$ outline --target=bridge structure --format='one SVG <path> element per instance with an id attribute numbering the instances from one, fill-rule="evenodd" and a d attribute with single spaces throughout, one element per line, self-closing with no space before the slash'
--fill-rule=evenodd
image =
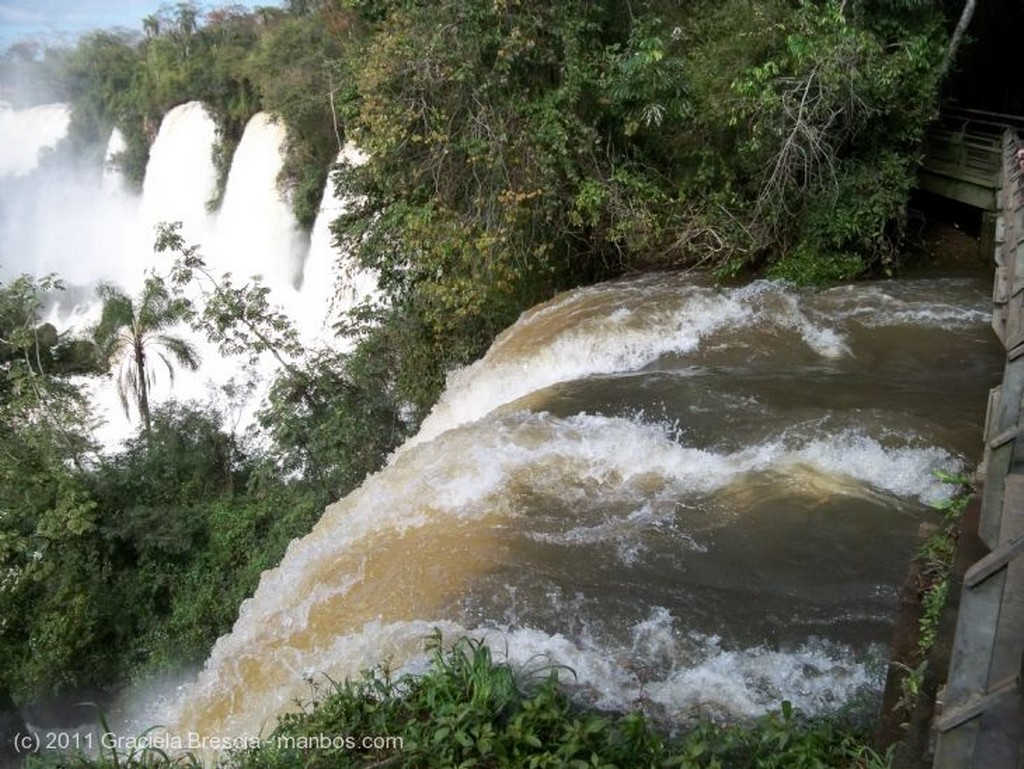
<path id="1" fill-rule="evenodd" d="M 964 572 L 948 675 L 936 702 L 934 769 L 1024 769 L 1024 699 L 1021 682 L 1024 659 L 1024 424 L 1021 413 L 1024 400 L 1024 143 L 1021 139 L 1024 118 L 996 114 L 950 110 L 930 129 L 919 177 L 920 189 L 981 209 L 983 216 L 983 243 L 987 240 L 995 259 L 992 325 L 1006 352 L 1002 384 L 990 392 L 984 435 L 984 458 L 978 474 L 982 490 L 977 535 L 988 552 Z"/>

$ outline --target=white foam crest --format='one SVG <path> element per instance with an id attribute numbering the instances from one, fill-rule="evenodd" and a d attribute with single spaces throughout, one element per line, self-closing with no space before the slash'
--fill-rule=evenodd
<path id="1" fill-rule="evenodd" d="M 838 358 L 851 353 L 842 334 L 829 327 L 816 324 L 801 308 L 801 296 L 780 284 L 766 281 L 757 281 L 737 290 L 738 294 L 742 300 L 749 301 L 754 309 L 754 318 L 767 321 L 782 328 L 787 328 L 799 334 L 808 347 L 821 356 L 830 359 Z"/>
<path id="2" fill-rule="evenodd" d="M 932 446 L 885 446 L 877 440 L 852 430 L 824 439 L 816 439 L 795 451 L 781 457 L 782 464 L 806 463 L 828 474 L 846 476 L 899 497 L 916 498 L 926 504 L 933 504 L 949 498 L 951 491 L 949 484 L 942 483 L 936 475 L 939 470 L 948 472 L 958 470 L 961 463 L 945 450 Z"/>
<path id="3" fill-rule="evenodd" d="M 879 690 L 883 681 L 878 666 L 844 646 L 813 639 L 793 650 L 783 651 L 762 646 L 726 650 L 718 637 L 692 633 L 681 637 L 674 627 L 676 618 L 664 607 L 652 607 L 649 616 L 630 627 L 632 642 L 629 646 L 598 642 L 589 637 L 570 638 L 560 633 L 551 634 L 534 628 L 492 629 L 483 631 L 481 637 L 497 653 L 507 650 L 508 663 L 526 671 L 561 666 L 560 679 L 574 688 L 578 697 L 599 708 L 619 711 L 641 706 L 677 723 L 680 718 L 700 714 L 731 718 L 756 717 L 777 708 L 784 699 L 811 715 L 839 709 L 865 690 Z M 880 648 L 865 657 L 880 657 Z"/>
<path id="4" fill-rule="evenodd" d="M 691 637 L 704 647 L 701 660 L 693 666 L 678 668 L 662 680 L 648 682 L 644 688 L 645 697 L 660 707 L 669 718 L 703 715 L 735 717 L 756 717 L 779 707 L 781 701 L 786 700 L 805 713 L 813 715 L 836 710 L 852 701 L 862 692 L 879 690 L 883 682 L 880 665 L 873 664 L 870 659 L 860 659 L 846 646 L 813 639 L 791 651 L 781 651 L 762 646 L 731 650 L 723 649 L 718 637 L 695 634 Z M 879 648 L 870 656 L 880 658 L 883 651 Z"/>
<path id="5" fill-rule="evenodd" d="M 844 286 L 836 287 L 823 292 L 820 297 L 824 312 L 837 321 L 853 320 L 869 328 L 900 326 L 917 326 L 953 329 L 989 324 L 992 315 L 989 298 L 979 293 L 972 301 L 964 281 L 953 279 L 928 279 L 887 284 Z"/>
<path id="6" fill-rule="evenodd" d="M 584 633 L 577 637 L 530 627 L 465 626 L 446 620 L 370 621 L 356 632 L 335 636 L 313 656 L 285 651 L 276 655 L 271 664 L 285 672 L 286 683 L 276 687 L 254 707 L 249 707 L 219 724 L 220 734 L 206 735 L 228 740 L 268 734 L 280 714 L 313 697 L 332 681 L 351 679 L 386 662 L 396 675 L 424 673 L 431 655 L 425 651 L 425 640 L 438 630 L 447 644 L 463 636 L 487 643 L 496 662 L 509 664 L 524 682 L 540 679 L 553 669 L 579 702 L 604 710 L 621 711 L 641 707 L 656 717 L 674 719 L 701 714 L 727 718 L 756 717 L 777 708 L 784 699 L 811 715 L 833 711 L 853 701 L 861 692 L 881 689 L 880 667 L 872 662 L 882 652 L 878 648 L 860 657 L 847 647 L 814 639 L 789 652 L 761 646 L 725 650 L 717 637 L 692 633 L 682 638 L 674 628 L 675 618 L 664 608 L 652 606 L 649 617 L 631 626 L 632 643 L 601 642 Z M 160 703 L 164 723 L 174 723 L 174 709 Z M 194 696 L 194 686 L 182 690 Z M 151 703 L 147 712 L 157 711 Z"/>
<path id="7" fill-rule="evenodd" d="M 657 276 L 576 289 L 524 314 L 517 323 L 500 335 L 483 359 L 449 374 L 446 390 L 419 430 L 401 450 L 428 440 L 460 424 L 476 420 L 500 406 L 548 386 L 597 374 L 639 370 L 668 353 L 685 354 L 697 349 L 701 342 L 717 332 L 765 325 L 795 331 L 814 352 L 829 358 L 849 353 L 841 335 L 811 321 L 801 309 L 797 296 L 780 284 L 761 281 L 736 289 L 720 290 L 697 285 L 676 277 Z"/>
<path id="8" fill-rule="evenodd" d="M 675 525 L 676 503 L 672 498 L 651 500 L 623 515 L 614 515 L 594 525 L 573 527 L 563 532 L 531 532 L 529 536 L 535 541 L 566 546 L 583 546 L 604 543 L 614 543 L 617 560 L 626 565 L 636 564 L 647 549 L 644 540 L 644 536 L 655 532 L 674 541 L 681 549 L 697 552 L 705 552 L 706 548 L 694 540 L 692 536 Z"/>
<path id="9" fill-rule="evenodd" d="M 0 178 L 28 175 L 37 167 L 42 150 L 54 148 L 66 135 L 70 119 L 70 109 L 67 104 L 57 103 L 35 106 L 23 109 L 15 109 L 0 101 Z"/>

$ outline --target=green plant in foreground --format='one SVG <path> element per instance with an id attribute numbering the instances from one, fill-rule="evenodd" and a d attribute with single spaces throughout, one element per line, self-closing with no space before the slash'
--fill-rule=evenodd
<path id="1" fill-rule="evenodd" d="M 641 712 L 610 713 L 584 708 L 572 701 L 559 681 L 559 673 L 572 672 L 555 666 L 525 672 L 495 660 L 490 649 L 479 640 L 461 637 L 445 650 L 439 632 L 427 641 L 433 659 L 424 674 L 394 677 L 385 666 L 366 673 L 358 679 L 330 684 L 297 712 L 282 716 L 275 730 L 257 747 L 222 756 L 219 769 L 307 769 L 357 767 L 408 767 L 446 769 L 453 767 L 546 767 L 587 768 L 672 767 L 676 769 L 881 769 L 890 766 L 890 755 L 876 752 L 838 718 L 809 718 L 785 701 L 778 710 L 751 723 L 724 725 L 703 719 L 679 737 L 670 738 L 656 730 Z M 109 750 L 94 758 L 82 756 L 32 759 L 32 769 L 72 766 L 100 769 L 147 767 L 186 769 L 200 766 L 194 755 L 175 757 L 155 748 L 126 753 Z M 325 746 L 317 743 L 325 736 L 340 738 Z"/>
<path id="2" fill-rule="evenodd" d="M 912 658 L 907 662 L 892 662 L 903 671 L 900 682 L 900 697 L 895 707 L 899 711 L 909 712 L 913 710 L 922 692 L 930 654 L 936 641 L 941 618 L 949 597 L 951 577 L 956 550 L 959 522 L 975 490 L 967 476 L 937 471 L 936 476 L 941 482 L 956 486 L 955 491 L 946 499 L 933 506 L 943 514 L 939 528 L 921 545 L 916 559 L 921 610 L 918 620 L 918 641 Z"/>

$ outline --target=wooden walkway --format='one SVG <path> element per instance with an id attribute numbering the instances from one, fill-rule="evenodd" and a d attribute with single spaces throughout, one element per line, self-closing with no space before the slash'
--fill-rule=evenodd
<path id="1" fill-rule="evenodd" d="M 995 213 L 999 210 L 998 191 L 1000 187 L 1003 144 L 1003 132 L 1013 117 L 975 111 L 945 109 L 940 117 L 927 131 L 924 143 L 924 155 L 918 173 L 918 188 L 969 205 L 989 213 Z"/>
<path id="2" fill-rule="evenodd" d="M 995 199 L 995 271 L 993 328 L 1007 350 L 1002 384 L 991 392 L 985 430 L 982 507 L 978 535 L 990 551 L 965 573 L 949 674 L 939 698 L 941 711 L 935 723 L 937 738 L 933 769 L 1024 769 L 1024 703 L 1021 681 L 1024 652 L 1024 445 L 1021 413 L 1024 394 L 1024 144 L 1015 130 L 1005 127 L 999 138 L 998 194 Z M 970 157 L 988 158 L 989 149 L 983 151 Z M 966 148 L 981 146 L 972 141 L 963 144 Z"/>

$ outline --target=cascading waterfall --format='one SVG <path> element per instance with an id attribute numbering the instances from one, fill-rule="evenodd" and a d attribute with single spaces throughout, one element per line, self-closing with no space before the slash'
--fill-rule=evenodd
<path id="1" fill-rule="evenodd" d="M 277 180 L 283 163 L 284 125 L 264 113 L 258 113 L 249 120 L 233 159 L 222 206 L 217 218 L 214 251 L 219 270 L 230 271 L 242 279 L 259 274 L 277 301 L 289 308 L 296 306 L 295 291 L 301 275 L 301 267 L 306 245 L 301 236 L 288 202 L 279 191 Z"/>
<path id="2" fill-rule="evenodd" d="M 37 167 L 42 151 L 53 148 L 65 136 L 70 119 L 70 111 L 65 104 L 54 104 L 42 105 L 20 110 L 13 109 L 5 102 L 0 102 L 0 136 L 5 137 L 0 149 L 0 178 L 27 175 Z"/>
<path id="3" fill-rule="evenodd" d="M 357 490 L 328 509 L 311 534 L 292 544 L 280 566 L 266 573 L 230 634 L 219 640 L 203 672 L 167 712 L 139 716 L 145 723 L 227 739 L 261 733 L 322 673 L 338 679 L 387 660 L 395 667 L 415 670 L 423 661 L 423 638 L 433 629 L 485 638 L 516 666 L 567 665 L 578 697 L 604 708 L 628 707 L 642 700 L 655 716 L 678 720 L 697 709 L 736 715 L 758 714 L 786 697 L 808 712 L 828 711 L 878 687 L 898 589 L 930 504 L 948 493 L 933 471 L 954 470 L 975 454 L 987 386 L 997 378 L 998 356 L 987 326 L 988 286 L 965 277 L 906 280 L 802 293 L 770 281 L 722 290 L 691 276 L 660 273 L 568 292 L 524 314 L 479 362 L 456 372 L 420 432 Z M 152 224 L 183 219 L 187 241 L 199 243 L 215 271 L 266 275 L 275 300 L 298 319 L 311 338 L 322 338 L 336 275 L 345 281 L 338 306 L 373 294 L 371 276 L 345 264 L 336 272 L 325 223 L 346 204 L 329 190 L 307 255 L 276 186 L 282 129 L 263 116 L 253 119 L 234 161 L 221 214 L 206 213 L 214 182 L 210 151 L 216 133 L 201 104 L 172 109 L 160 127 L 140 201 L 98 174 L 37 164 L 38 149 L 53 145 L 66 130 L 65 109 L 0 110 L 0 146 L 26 131 L 34 136 L 0 172 L 0 262 L 8 273 L 56 271 L 85 288 L 106 278 L 135 291 L 152 256 Z M 81 323 L 97 309 L 76 292 L 58 315 Z M 179 377 L 173 395 L 196 395 L 215 370 L 208 367 L 197 378 Z"/>
<path id="4" fill-rule="evenodd" d="M 955 470 L 975 446 L 986 385 L 996 376 L 996 354 L 987 332 L 986 287 L 959 278 L 846 287 L 806 294 L 769 282 L 721 290 L 669 273 L 579 289 L 530 311 L 499 338 L 481 361 L 456 373 L 422 432 L 352 494 L 329 508 L 310 535 L 292 544 L 280 566 L 266 574 L 229 635 L 218 641 L 204 670 L 166 719 L 172 731 L 226 740 L 257 735 L 310 690 L 308 681 L 322 673 L 337 680 L 387 660 L 393 668 L 417 669 L 428 632 L 481 636 L 518 666 L 567 665 L 578 696 L 604 708 L 625 708 L 644 700 L 655 716 L 677 719 L 698 710 L 737 715 L 759 714 L 785 698 L 811 713 L 834 709 L 880 686 L 896 597 L 929 505 L 948 493 L 933 473 Z"/>
<path id="5" fill-rule="evenodd" d="M 216 192 L 216 170 L 211 156 L 217 128 L 202 103 L 189 101 L 168 111 L 153 142 L 140 197 L 128 192 L 118 171 L 47 164 L 37 170 L 41 150 L 56 146 L 67 130 L 69 114 L 65 105 L 50 105 L 23 110 L 0 108 L 0 140 L 11 156 L 0 156 L 0 269 L 3 275 L 56 273 L 69 284 L 69 290 L 57 299 L 46 318 L 60 329 L 85 329 L 99 318 L 100 307 L 93 294 L 97 281 L 114 282 L 130 294 L 138 294 L 149 268 L 166 275 L 171 256 L 153 254 L 156 224 L 181 220 L 187 244 L 197 244 L 214 273 L 230 272 L 240 283 L 259 273 L 271 291 L 270 299 L 298 322 L 308 344 L 330 342 L 330 330 L 325 328 L 331 284 L 301 278 L 307 244 L 276 181 L 283 164 L 284 126 L 262 113 L 251 118 L 233 160 L 220 212 L 210 213 L 206 208 Z M 153 393 L 157 401 L 168 397 L 209 399 L 212 385 L 224 384 L 236 373 L 239 365 L 221 355 L 203 339 L 194 338 L 205 362 L 198 373 L 178 371 L 172 389 L 164 371 Z M 112 445 L 135 430 L 122 412 L 112 383 L 87 382 L 107 422 L 96 435 L 106 445 Z M 330 274 L 335 257 L 328 238 L 317 248 L 316 268 Z M 123 137 L 115 129 L 104 153 L 108 161 L 125 147 Z M 361 297 L 371 292 L 362 273 L 353 288 Z M 265 360 L 262 382 L 270 382 L 273 363 Z M 257 404 L 251 400 L 241 419 L 248 421 Z M 326 191 L 325 200 L 333 200 L 333 185 Z M 346 157 L 358 159 L 358 154 L 351 150 Z M 308 285 L 300 294 L 299 283 Z"/>
<path id="6" fill-rule="evenodd" d="M 332 243 L 331 223 L 350 209 L 351 202 L 337 193 L 333 179 L 329 179 L 311 234 L 308 255 L 303 269 L 299 323 L 308 339 L 330 338 L 331 327 L 347 313 L 361 303 L 376 298 L 377 277 L 372 271 L 363 269 L 351 259 L 339 259 Z M 358 166 L 365 162 L 365 156 L 350 142 L 339 152 L 334 167 L 342 165 Z M 344 344 L 344 339 L 332 342 Z"/>
<path id="7" fill-rule="evenodd" d="M 124 177 L 120 170 L 115 166 L 116 158 L 127 149 L 125 139 L 119 130 L 115 127 L 112 131 L 104 155 L 104 164 L 102 180 L 102 189 L 105 195 L 128 195 Z"/>
<path id="8" fill-rule="evenodd" d="M 212 218 L 207 209 L 207 203 L 215 196 L 217 175 L 212 156 L 212 148 L 216 139 L 216 125 L 201 102 L 189 102 L 173 108 L 165 116 L 151 148 L 142 188 L 141 223 L 152 239 L 155 226 L 162 222 L 182 221 L 184 237 L 190 242 L 202 243 L 209 240 L 213 230 Z"/>

